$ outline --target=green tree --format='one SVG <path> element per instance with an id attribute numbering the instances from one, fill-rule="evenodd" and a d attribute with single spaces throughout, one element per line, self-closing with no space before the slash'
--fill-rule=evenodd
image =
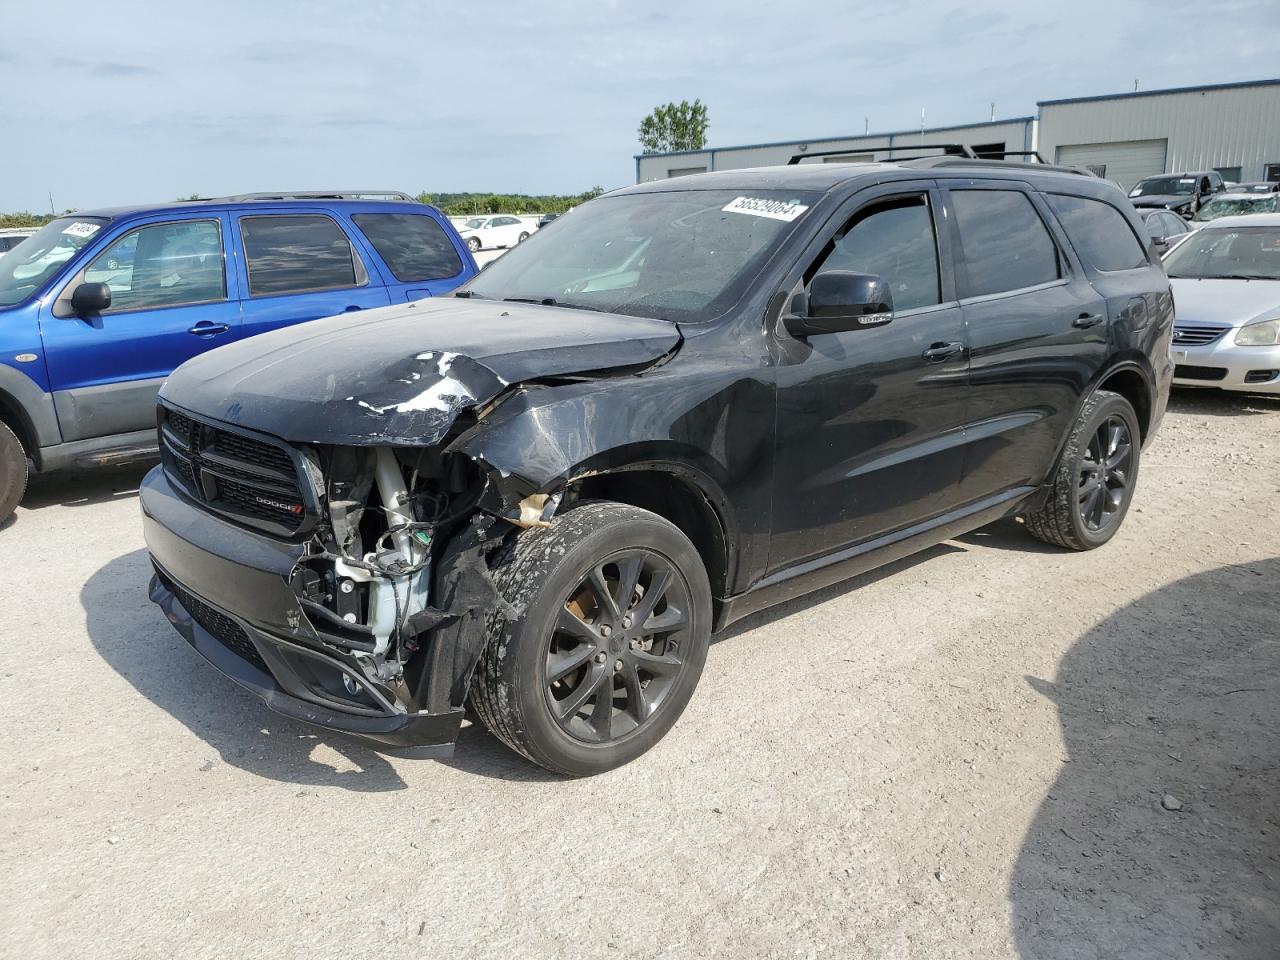
<path id="1" fill-rule="evenodd" d="M 638 132 L 640 144 L 644 153 L 654 153 L 702 149 L 706 143 L 706 133 L 709 126 L 708 108 L 697 99 L 691 104 L 687 101 L 657 106 L 650 115 L 642 119 Z"/>

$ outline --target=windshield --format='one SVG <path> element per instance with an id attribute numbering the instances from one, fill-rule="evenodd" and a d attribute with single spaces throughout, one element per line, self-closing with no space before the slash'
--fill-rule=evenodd
<path id="1" fill-rule="evenodd" d="M 748 192 L 687 190 L 602 197 L 583 205 L 558 222 L 555 230 L 538 233 L 488 266 L 459 295 L 543 302 L 600 311 L 680 321 L 700 321 L 720 315 L 739 298 L 767 258 L 821 194 L 755 190 Z"/>
<path id="2" fill-rule="evenodd" d="M 1164 258 L 1165 270 L 1171 278 L 1218 278 L 1280 280 L 1280 227 L 1206 227 L 1192 233 Z"/>
<path id="3" fill-rule="evenodd" d="M 1195 191 L 1196 177 L 1159 177 L 1141 181 L 1130 191 L 1129 196 L 1134 197 L 1165 195 L 1192 195 Z"/>
<path id="4" fill-rule="evenodd" d="M 473 229 L 481 227 L 485 224 L 486 220 L 483 218 L 473 218 L 464 222 L 464 228 L 469 228 Z"/>
<path id="5" fill-rule="evenodd" d="M 64 264 L 97 235 L 107 221 L 99 218 L 63 217 L 52 221 L 9 251 L 0 261 L 0 307 L 12 306 L 24 301 L 42 288 Z"/>
<path id="6" fill-rule="evenodd" d="M 1218 197 L 1204 205 L 1192 219 L 1199 222 L 1209 221 L 1226 216 L 1273 212 L 1277 212 L 1277 202 L 1280 198 L 1275 194 L 1252 197 Z"/>

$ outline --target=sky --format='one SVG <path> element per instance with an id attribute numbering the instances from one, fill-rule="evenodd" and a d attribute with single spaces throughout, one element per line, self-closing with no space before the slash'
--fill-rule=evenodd
<path id="1" fill-rule="evenodd" d="M 1042 4 L 915 1 L 850 5 L 804 1 L 684 0 L 680 3 L 544 0 L 439 3 L 404 0 L 225 0 L 0 2 L 0 211 L 65 209 L 267 190 L 323 188 L 570 193 L 634 182 L 638 121 L 660 102 L 699 98 L 710 108 L 709 146 L 821 137 L 917 128 L 924 108 L 929 126 L 985 121 L 994 101 L 997 117 L 1032 116 L 1037 100 L 1146 89 L 1269 78 L 1279 75 L 1280 0 L 1217 0 L 1210 5 L 1173 0 Z"/>

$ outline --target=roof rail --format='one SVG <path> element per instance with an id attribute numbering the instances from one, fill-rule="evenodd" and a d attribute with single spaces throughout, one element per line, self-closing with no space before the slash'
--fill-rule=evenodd
<path id="1" fill-rule="evenodd" d="M 1085 168 L 1077 166 L 1007 160 L 996 157 L 988 158 L 984 156 L 974 158 L 950 156 L 916 158 L 901 161 L 903 165 L 917 168 L 954 167 L 989 168 L 993 166 L 1008 167 L 1032 170 L 1070 173 L 1085 176 L 1096 177 L 1093 172 Z"/>
<path id="2" fill-rule="evenodd" d="M 194 202 L 236 202 L 262 200 L 359 200 L 363 199 L 382 200 L 391 200 L 416 202 L 415 198 L 401 191 L 387 190 L 319 190 L 315 191 L 287 191 L 250 193 L 214 198 L 200 198 Z"/>
<path id="3" fill-rule="evenodd" d="M 850 147 L 839 150 L 817 151 L 794 154 L 788 161 L 788 165 L 797 165 L 804 159 L 812 157 L 843 156 L 861 153 L 896 153 L 905 152 L 912 153 L 922 150 L 942 150 L 946 155 L 969 158 L 977 156 L 968 145 L 951 143 L 944 144 L 925 144 L 882 147 Z M 898 157 L 889 157 L 886 161 L 896 161 Z"/>

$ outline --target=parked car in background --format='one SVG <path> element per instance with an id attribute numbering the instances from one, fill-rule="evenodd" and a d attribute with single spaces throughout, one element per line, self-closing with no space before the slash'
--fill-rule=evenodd
<path id="1" fill-rule="evenodd" d="M 1201 171 L 1161 175 L 1140 180 L 1129 192 L 1129 199 L 1136 208 L 1157 207 L 1170 210 L 1188 219 L 1210 198 L 1225 190 L 1225 184 L 1220 174 L 1215 171 Z"/>
<path id="2" fill-rule="evenodd" d="M 1246 215 L 1256 213 L 1273 213 L 1280 210 L 1280 194 L 1259 192 L 1240 192 L 1233 190 L 1215 196 L 1203 205 L 1191 219 L 1190 223 L 1193 228 L 1222 217 Z"/>
<path id="3" fill-rule="evenodd" d="M 1160 208 L 1143 208 L 1136 211 L 1143 224 L 1156 252 L 1162 255 L 1184 236 L 1192 230 L 1191 226 L 1178 215 Z"/>
<path id="4" fill-rule="evenodd" d="M 1174 337 L 1175 385 L 1255 393 L 1280 394 L 1280 213 L 1221 218 L 1205 224 L 1171 251 L 1164 261 L 1178 307 Z"/>
<path id="5" fill-rule="evenodd" d="M 752 612 L 844 579 L 1013 514 L 1038 538 L 1070 550 L 1099 548 L 1120 530 L 1140 475 L 1141 450 L 1159 427 L 1168 396 L 1173 308 L 1168 281 L 1123 193 L 1087 174 L 992 160 L 931 158 L 894 164 L 819 164 L 709 173 L 637 185 L 596 199 L 491 264 L 452 297 L 273 332 L 190 361 L 169 377 L 159 396 L 163 461 L 140 485 L 143 528 L 156 573 L 149 593 L 178 632 L 217 668 L 284 714 L 386 743 L 451 751 L 468 705 L 492 733 L 529 760 L 566 775 L 596 774 L 642 755 L 676 722 L 698 683 L 711 633 Z M 206 451 L 273 468 L 228 494 L 198 479 L 222 468 Z"/>
<path id="6" fill-rule="evenodd" d="M 315 319 L 447 293 L 476 274 L 475 260 L 448 220 L 434 208 L 410 201 L 341 200 L 328 193 L 324 199 L 252 196 L 91 211 L 54 219 L 0 259 L 0 523 L 9 516 L 25 489 L 28 458 L 40 470 L 145 457 L 156 453 L 154 406 L 157 387 L 176 366 L 200 353 L 262 332 Z"/>
<path id="7" fill-rule="evenodd" d="M 0 229 L 0 257 L 2 257 L 9 251 L 35 232 L 39 228 L 33 227 L 26 228 L 12 228 Z"/>
<path id="8" fill-rule="evenodd" d="M 475 217 L 465 221 L 458 231 L 473 254 L 483 249 L 512 247 L 526 239 L 538 228 L 534 225 L 512 215 L 497 215 L 493 216 Z"/>
<path id="9" fill-rule="evenodd" d="M 540 218 L 537 225 L 540 230 L 543 226 L 544 227 L 558 218 L 561 215 L 557 213 L 547 213 Z"/>
<path id="10" fill-rule="evenodd" d="M 1262 181 L 1258 182 L 1249 182 L 1234 184 L 1230 190 L 1234 193 L 1265 194 L 1280 193 L 1280 181 Z"/>

